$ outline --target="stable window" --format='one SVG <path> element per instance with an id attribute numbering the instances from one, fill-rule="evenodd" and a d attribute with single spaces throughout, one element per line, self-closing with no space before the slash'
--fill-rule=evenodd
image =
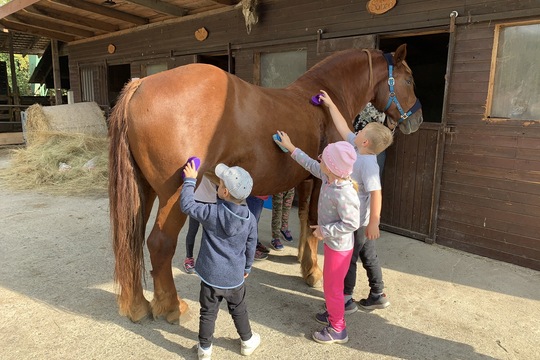
<path id="1" fill-rule="evenodd" d="M 261 86 L 273 88 L 282 88 L 287 86 L 293 82 L 299 77 L 306 72 L 307 62 L 307 50 L 300 50 L 298 51 L 267 53 L 261 54 L 260 67 L 261 68 L 260 81 Z"/>
<path id="2" fill-rule="evenodd" d="M 146 76 L 148 76 L 161 72 L 168 70 L 168 66 L 167 63 L 159 63 L 157 64 L 147 64 L 146 67 Z"/>
<path id="3" fill-rule="evenodd" d="M 537 65 L 540 58 L 540 48 L 539 44 L 540 32 L 540 23 L 501 25 L 496 27 L 490 83 L 487 108 L 487 116 L 494 118 L 502 118 L 520 120 L 540 120 L 540 103 L 538 99 L 538 92 L 540 88 L 540 72 Z"/>

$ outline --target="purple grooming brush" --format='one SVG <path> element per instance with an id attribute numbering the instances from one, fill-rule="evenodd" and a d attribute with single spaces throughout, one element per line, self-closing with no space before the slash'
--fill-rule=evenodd
<path id="1" fill-rule="evenodd" d="M 323 94 L 321 93 L 318 94 L 311 97 L 310 101 L 313 105 L 318 106 L 322 104 L 322 102 L 320 98 Z"/>
<path id="2" fill-rule="evenodd" d="M 185 176 L 183 170 L 187 164 L 188 164 L 193 161 L 195 166 L 195 170 L 198 170 L 200 166 L 201 162 L 199 158 L 194 156 L 189 158 L 182 168 L 182 177 L 184 180 Z"/>

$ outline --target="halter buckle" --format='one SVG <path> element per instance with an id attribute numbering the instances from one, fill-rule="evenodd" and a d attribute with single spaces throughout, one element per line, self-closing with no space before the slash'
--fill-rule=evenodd
<path id="1" fill-rule="evenodd" d="M 394 77 L 389 77 L 388 81 L 388 85 L 390 86 L 394 86 L 395 85 L 395 81 Z"/>

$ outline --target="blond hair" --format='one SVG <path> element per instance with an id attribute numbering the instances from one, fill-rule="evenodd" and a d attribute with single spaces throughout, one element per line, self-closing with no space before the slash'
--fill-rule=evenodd
<path id="1" fill-rule="evenodd" d="M 365 138 L 369 141 L 369 150 L 376 154 L 379 154 L 391 145 L 393 141 L 393 135 L 391 130 L 387 127 L 381 123 L 377 122 L 371 122 L 366 125 L 363 130 Z"/>

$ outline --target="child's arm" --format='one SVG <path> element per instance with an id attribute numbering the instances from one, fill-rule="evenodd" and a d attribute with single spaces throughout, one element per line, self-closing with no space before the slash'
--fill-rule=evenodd
<path id="1" fill-rule="evenodd" d="M 182 212 L 202 223 L 207 219 L 210 213 L 210 206 L 213 204 L 207 204 L 197 203 L 194 198 L 194 192 L 198 173 L 192 161 L 185 166 L 183 171 L 185 177 L 180 196 L 180 208 Z"/>
<path id="2" fill-rule="evenodd" d="M 375 190 L 370 192 L 370 215 L 369 222 L 365 230 L 365 235 L 368 240 L 374 240 L 380 237 L 379 225 L 380 223 L 380 215 L 382 207 L 382 190 Z"/>
<path id="3" fill-rule="evenodd" d="M 337 107 L 332 100 L 328 94 L 324 90 L 320 90 L 322 94 L 319 98 L 323 101 L 324 105 L 328 107 L 331 117 L 339 133 L 345 141 L 351 132 L 349 128 L 345 119 L 339 111 Z"/>
<path id="4" fill-rule="evenodd" d="M 278 130 L 277 132 L 281 139 L 281 141 L 275 140 L 276 143 L 285 147 L 290 153 L 292 158 L 296 161 L 303 167 L 315 176 L 321 179 L 325 176 L 322 172 L 320 166 L 319 162 L 311 158 L 300 149 L 293 145 L 291 141 L 289 136 L 284 132 Z"/>
<path id="5" fill-rule="evenodd" d="M 251 271 L 254 258 L 256 250 L 258 235 L 258 230 L 257 232 L 258 226 L 256 220 L 254 223 L 255 224 L 251 229 L 247 241 L 245 254 L 246 258 L 246 263 L 244 271 L 244 278 L 248 277 Z"/>

